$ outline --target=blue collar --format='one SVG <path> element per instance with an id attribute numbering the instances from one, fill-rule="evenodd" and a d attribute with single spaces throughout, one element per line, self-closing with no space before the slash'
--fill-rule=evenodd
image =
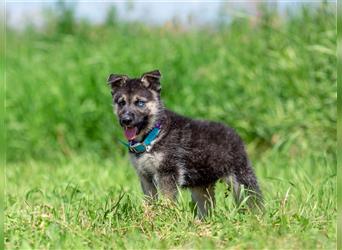
<path id="1" fill-rule="evenodd" d="M 129 141 L 128 143 L 125 142 L 120 140 L 120 142 L 128 148 L 131 153 L 140 154 L 144 153 L 149 151 L 151 144 L 157 137 L 161 129 L 161 127 L 160 123 L 157 123 L 155 126 L 148 134 L 142 142 Z"/>

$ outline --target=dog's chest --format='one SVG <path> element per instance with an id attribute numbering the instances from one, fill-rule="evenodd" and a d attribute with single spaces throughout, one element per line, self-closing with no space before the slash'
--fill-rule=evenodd
<path id="1" fill-rule="evenodd" d="M 140 156 L 131 155 L 131 161 L 134 166 L 138 172 L 138 173 L 142 174 L 151 175 L 155 175 L 157 172 L 164 158 L 164 154 L 162 153 L 154 152 L 156 153 L 146 153 L 148 152 L 144 153 Z"/>

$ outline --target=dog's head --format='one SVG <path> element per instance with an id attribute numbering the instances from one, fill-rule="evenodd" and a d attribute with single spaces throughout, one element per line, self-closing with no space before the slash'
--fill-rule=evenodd
<path id="1" fill-rule="evenodd" d="M 114 105 L 114 110 L 119 120 L 120 124 L 124 129 L 127 140 L 141 139 L 145 134 L 153 128 L 157 120 L 162 107 L 160 99 L 160 93 L 161 89 L 160 82 L 161 75 L 158 69 L 144 74 L 139 78 L 132 78 L 132 79 L 125 75 L 113 74 L 110 75 L 107 81 L 110 86 Z"/>

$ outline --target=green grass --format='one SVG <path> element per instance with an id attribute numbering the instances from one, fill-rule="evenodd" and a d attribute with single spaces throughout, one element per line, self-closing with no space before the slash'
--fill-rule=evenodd
<path id="1" fill-rule="evenodd" d="M 35 161 L 7 166 L 7 203 L 5 229 L 5 240 L 7 248 L 56 248 L 71 249 L 91 248 L 95 249 L 110 247 L 114 248 L 143 249 L 155 248 L 210 249 L 230 247 L 236 249 L 265 248 L 316 249 L 334 249 L 336 245 L 336 232 L 335 228 L 336 214 L 336 175 L 335 162 L 330 157 L 316 156 L 288 161 L 286 156 L 279 157 L 274 154 L 267 154 L 256 164 L 257 174 L 260 178 L 266 201 L 266 212 L 264 216 L 238 213 L 231 196 L 224 198 L 225 188 L 224 184 L 219 184 L 216 192 L 218 201 L 214 215 L 206 221 L 199 221 L 194 218 L 188 192 L 182 191 L 177 206 L 168 207 L 161 203 L 150 206 L 144 206 L 138 180 L 133 169 L 125 158 L 109 159 L 105 160 L 83 157 L 53 164 L 40 163 Z"/>
<path id="2" fill-rule="evenodd" d="M 336 57 L 336 17 L 333 4 L 323 4 L 315 10 L 305 8 L 292 15 L 285 21 L 271 11 L 264 11 L 259 21 L 255 23 L 246 18 L 235 18 L 230 25 L 220 25 L 215 28 L 185 29 L 181 27 L 148 27 L 139 23 L 114 23 L 96 26 L 51 16 L 45 29 L 38 31 L 29 27 L 21 33 L 8 28 L 6 55 L 6 146 L 5 220 L 4 235 L 6 249 L 71 249 L 98 248 L 131 249 L 214 249 L 218 248 L 251 249 L 259 248 L 270 249 L 336 249 Z M 144 204 L 137 177 L 128 161 L 127 152 L 115 139 L 122 138 L 122 132 L 112 114 L 111 97 L 105 81 L 109 73 L 124 73 L 135 76 L 158 67 L 162 73 L 162 97 L 167 107 L 184 115 L 219 121 L 233 126 L 245 141 L 264 194 L 266 208 L 264 216 L 238 212 L 230 196 L 225 197 L 225 187 L 221 182 L 216 190 L 218 203 L 212 217 L 203 222 L 195 219 L 187 190 L 181 191 L 178 204 L 171 206 L 161 202 L 148 206 Z"/>

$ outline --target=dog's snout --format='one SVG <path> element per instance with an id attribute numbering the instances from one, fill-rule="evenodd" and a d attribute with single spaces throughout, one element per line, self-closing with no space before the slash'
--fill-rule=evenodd
<path id="1" fill-rule="evenodd" d="M 130 117 L 125 117 L 122 119 L 122 123 L 125 125 L 130 125 L 132 121 L 132 118 Z"/>
<path id="2" fill-rule="evenodd" d="M 121 122 L 122 124 L 127 126 L 131 124 L 133 120 L 133 114 L 129 113 L 125 114 L 123 117 L 122 115 Z"/>

